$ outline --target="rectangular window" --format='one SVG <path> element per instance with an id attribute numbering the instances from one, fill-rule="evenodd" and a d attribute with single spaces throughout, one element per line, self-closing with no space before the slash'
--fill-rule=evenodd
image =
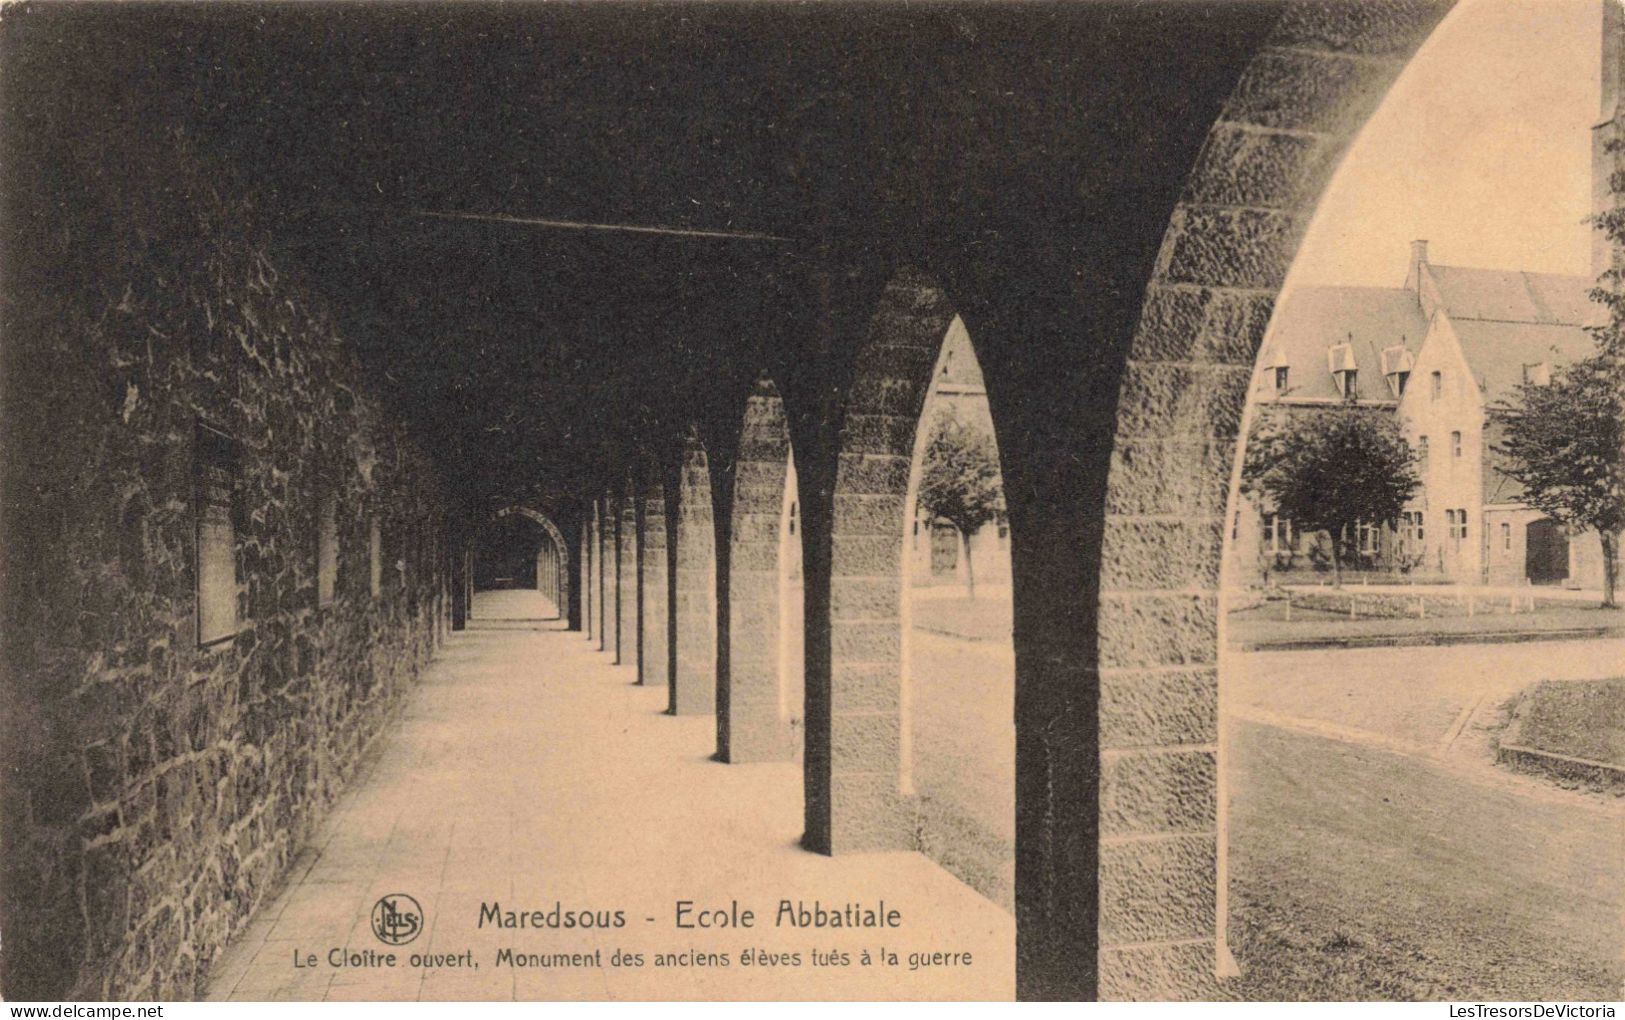
<path id="1" fill-rule="evenodd" d="M 318 606 L 330 605 L 335 598 L 338 569 L 338 550 L 337 499 L 330 496 L 323 499 L 318 514 L 317 583 L 317 596 Z"/>
<path id="2" fill-rule="evenodd" d="M 1279 366 L 1274 369 L 1274 385 L 1277 392 L 1285 391 L 1288 387 L 1289 371 L 1289 366 Z"/>
<path id="3" fill-rule="evenodd" d="M 1262 543 L 1266 551 L 1272 553 L 1290 552 L 1292 547 L 1291 519 L 1281 518 L 1277 515 L 1272 514 L 1264 516 L 1263 523 Z"/>
<path id="4" fill-rule="evenodd" d="M 1398 537 L 1399 552 L 1408 555 L 1412 555 L 1420 551 L 1423 532 L 1422 520 L 1423 516 L 1422 511 L 1403 511 L 1400 516 L 1400 529 Z"/>
<path id="5" fill-rule="evenodd" d="M 1447 524 L 1449 525 L 1452 550 L 1459 550 L 1468 534 L 1467 515 L 1465 508 L 1460 508 L 1453 510 L 1447 510 Z"/>
<path id="6" fill-rule="evenodd" d="M 1462 433 L 1454 430 L 1451 434 L 1451 443 L 1452 457 L 1459 458 L 1462 456 Z"/>
<path id="7" fill-rule="evenodd" d="M 1431 398 L 1438 399 L 1442 394 L 1442 371 L 1433 371 L 1431 374 Z"/>
<path id="8" fill-rule="evenodd" d="M 1419 464 L 1424 467 L 1427 465 L 1429 454 L 1429 440 L 1427 435 L 1420 435 L 1418 438 L 1417 452 Z"/>
<path id="9" fill-rule="evenodd" d="M 383 570 L 381 528 L 378 518 L 373 517 L 370 522 L 369 548 L 370 593 L 375 599 L 382 594 L 382 574 Z"/>
<path id="10" fill-rule="evenodd" d="M 228 640 L 236 634 L 240 622 L 234 524 L 238 521 L 238 450 L 232 437 L 199 421 L 195 428 L 194 465 L 196 605 L 198 645 L 205 646 Z"/>
<path id="11" fill-rule="evenodd" d="M 1502 542 L 1502 546 L 1504 550 L 1511 550 L 1512 544 L 1511 528 L 1509 523 L 1502 523 L 1500 527 Z"/>
<path id="12" fill-rule="evenodd" d="M 1362 554 L 1373 555 L 1377 552 L 1378 536 L 1378 529 L 1377 525 L 1361 521 L 1358 525 L 1359 548 Z"/>

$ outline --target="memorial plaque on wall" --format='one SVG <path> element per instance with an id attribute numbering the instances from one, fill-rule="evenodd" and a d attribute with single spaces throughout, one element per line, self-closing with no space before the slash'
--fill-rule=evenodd
<path id="1" fill-rule="evenodd" d="M 196 544 L 198 640 L 201 646 L 231 638 L 236 632 L 239 624 L 234 529 L 237 464 L 236 444 L 229 436 L 200 422 L 196 431 L 194 459 L 196 512 Z"/>

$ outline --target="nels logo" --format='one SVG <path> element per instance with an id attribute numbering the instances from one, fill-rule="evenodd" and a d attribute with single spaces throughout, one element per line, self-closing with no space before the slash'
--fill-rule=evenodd
<path id="1" fill-rule="evenodd" d="M 412 896 L 404 894 L 392 894 L 380 898 L 373 907 L 371 914 L 371 925 L 374 935 L 383 943 L 394 946 L 404 945 L 414 940 L 421 932 L 423 925 L 422 908 Z"/>

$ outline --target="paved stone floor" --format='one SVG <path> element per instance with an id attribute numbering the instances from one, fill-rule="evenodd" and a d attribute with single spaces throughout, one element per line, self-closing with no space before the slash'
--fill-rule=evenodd
<path id="1" fill-rule="evenodd" d="M 470 629 L 453 637 L 404 708 L 403 716 L 289 875 L 288 883 L 216 962 L 207 996 L 215 1000 L 315 1000 L 1009 998 L 1014 990 L 1013 918 L 917 853 L 825 857 L 800 850 L 801 788 L 799 765 L 728 766 L 713 761 L 714 719 L 667 717 L 665 688 L 635 686 L 632 667 L 615 665 L 581 634 L 563 631 L 552 606 L 535 593 L 506 591 L 479 595 Z M 889 930 L 775 928 L 778 903 L 816 900 L 826 906 L 880 901 L 902 913 L 902 925 Z M 414 940 L 393 950 L 374 935 L 371 913 L 381 897 L 406 893 L 422 905 L 423 930 Z M 678 900 L 755 911 L 755 928 L 679 929 L 674 921 Z M 623 911 L 625 927 L 582 930 L 545 927 L 556 906 L 562 911 Z M 500 904 L 501 911 L 542 912 L 543 928 L 481 925 L 482 904 Z M 499 966 L 504 948 L 518 955 L 584 954 L 564 966 Z M 335 953 L 394 952 L 394 967 L 331 966 Z M 742 964 L 747 948 L 758 954 L 798 954 L 800 966 Z M 910 953 L 969 953 L 969 960 L 910 968 Z M 616 950 L 641 956 L 641 966 L 616 966 Z M 657 954 L 686 954 L 675 966 L 658 966 Z M 825 965 L 830 953 L 847 955 L 846 966 Z M 695 960 L 692 950 L 728 956 Z"/>

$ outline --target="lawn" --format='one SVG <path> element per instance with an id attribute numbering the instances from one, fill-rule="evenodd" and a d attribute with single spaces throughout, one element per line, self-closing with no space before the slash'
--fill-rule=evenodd
<path id="1" fill-rule="evenodd" d="M 1517 743 L 1538 750 L 1625 767 L 1625 677 L 1598 681 L 1545 681 L 1535 686 L 1523 699 Z"/>
<path id="2" fill-rule="evenodd" d="M 1434 636 L 1466 636 L 1492 633 L 1543 634 L 1567 631 L 1594 631 L 1625 634 L 1625 608 L 1604 609 L 1597 606 L 1566 601 L 1536 599 L 1534 612 L 1441 616 L 1350 619 L 1347 613 L 1293 607 L 1288 621 L 1285 601 L 1271 602 L 1229 613 L 1226 622 L 1227 642 L 1234 647 L 1258 647 L 1328 639 L 1409 638 L 1420 640 Z"/>
<path id="3" fill-rule="evenodd" d="M 912 739 L 912 778 L 916 795 L 915 833 L 919 849 L 974 889 L 1008 910 L 1014 910 L 1014 662 L 1008 597 L 915 599 L 911 639 L 910 709 L 906 717 Z"/>
<path id="4" fill-rule="evenodd" d="M 1625 815 L 1612 800 L 1555 790 L 1547 793 L 1441 770 L 1425 760 L 1255 724 L 1238 724 L 1231 739 L 1230 944 L 1244 974 L 1231 991 L 1253 1000 L 1605 1000 L 1617 998 L 1625 981 Z"/>

